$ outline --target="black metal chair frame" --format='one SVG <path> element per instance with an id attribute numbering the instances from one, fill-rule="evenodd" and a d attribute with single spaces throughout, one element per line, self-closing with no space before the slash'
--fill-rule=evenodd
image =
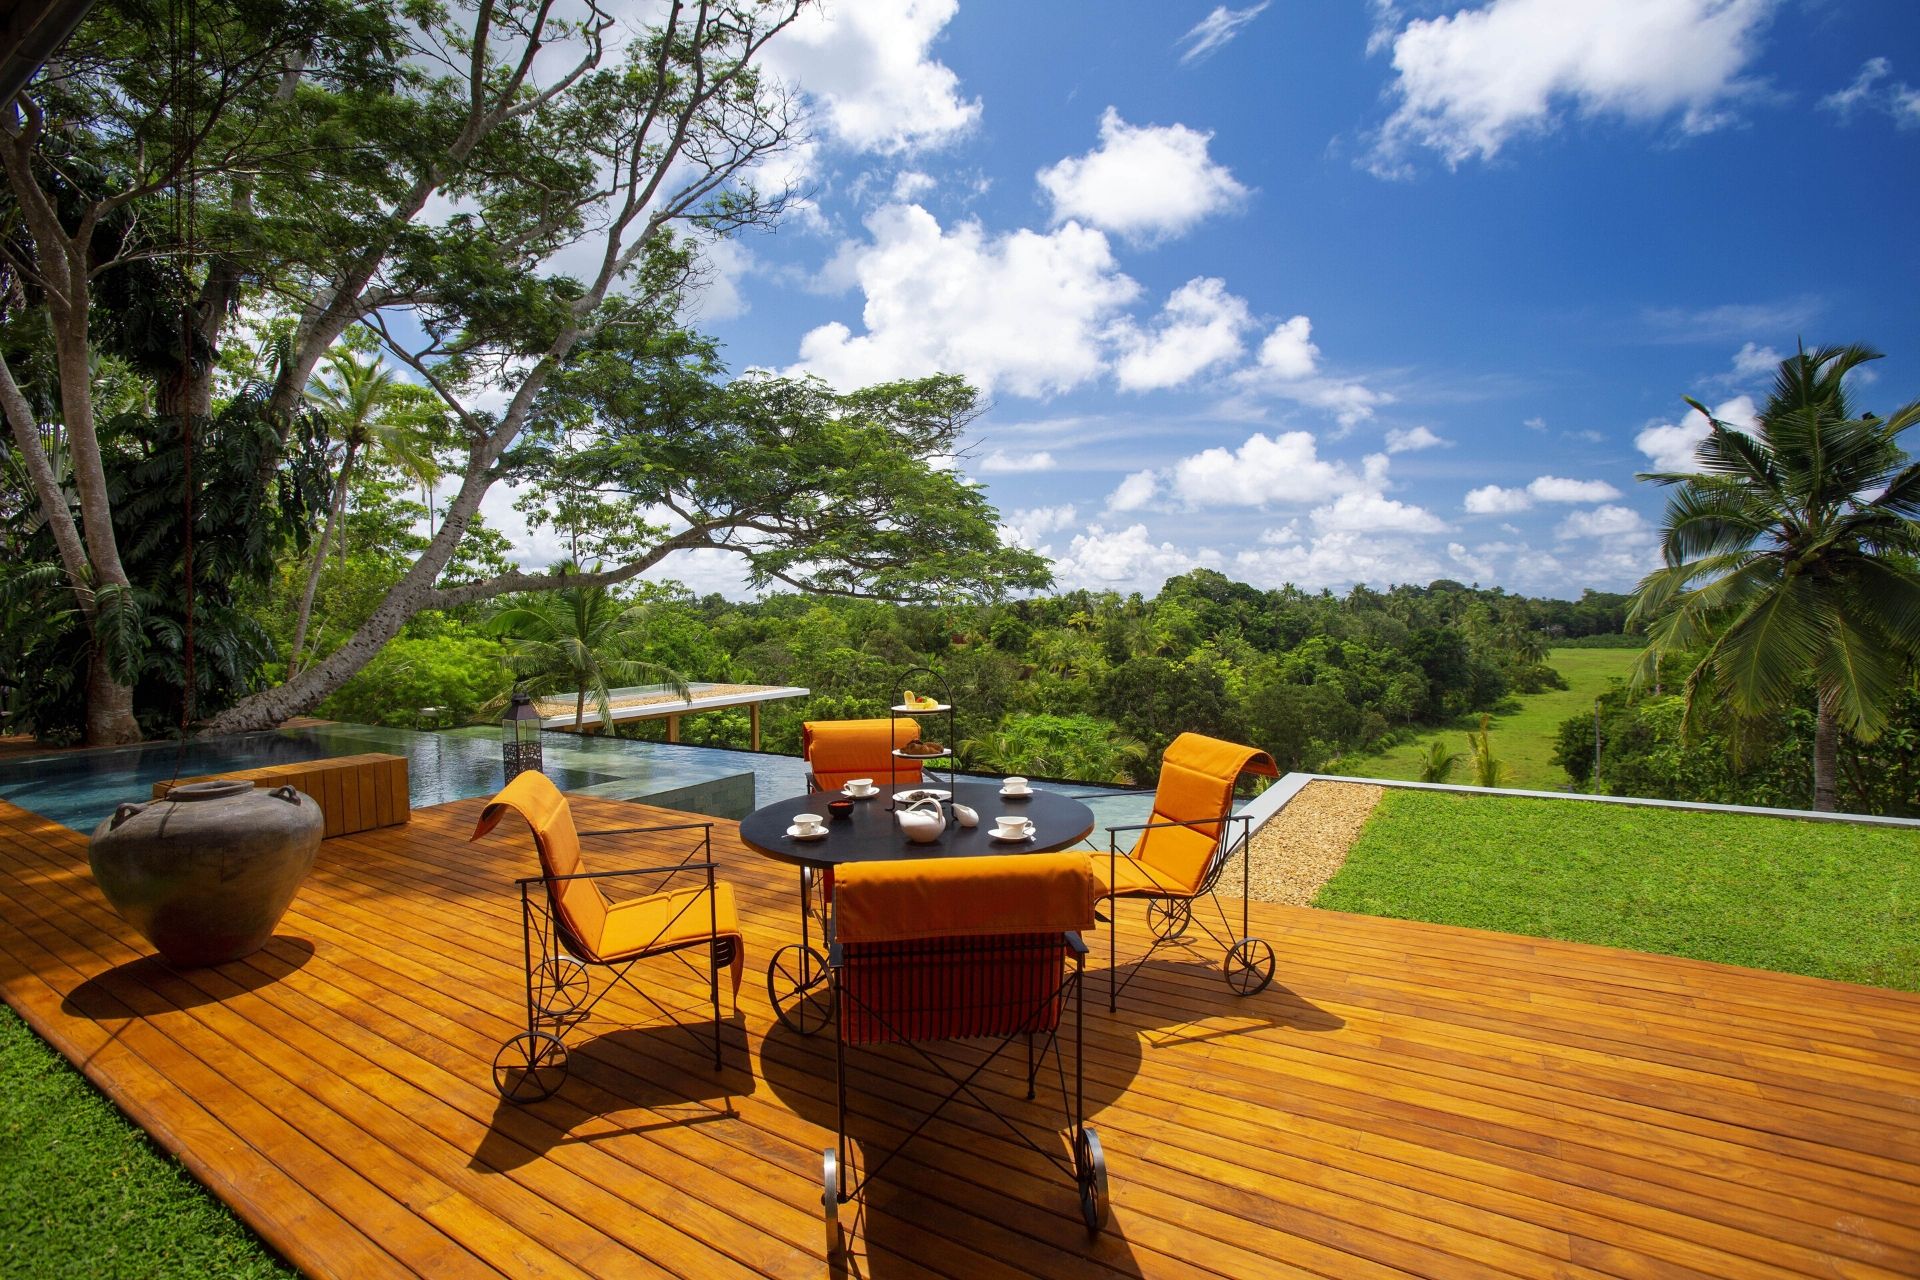
<path id="1" fill-rule="evenodd" d="M 1043 994 L 1025 1021 L 1031 1024 L 988 1039 L 997 1041 L 982 1060 L 958 1076 L 854 992 L 845 992 L 842 983 L 848 957 L 842 944 L 831 945 L 828 964 L 836 1007 L 844 994 L 887 1033 L 887 1042 L 906 1044 L 928 1068 L 953 1085 L 904 1137 L 861 1177 L 853 1175 L 847 1128 L 847 1036 L 844 1016 L 836 1027 L 836 1146 L 823 1152 L 823 1206 L 829 1259 L 844 1250 L 844 1233 L 839 1208 L 853 1199 L 952 1102 L 963 1094 L 1002 1123 L 1012 1135 L 1074 1180 L 1089 1233 L 1097 1233 L 1108 1217 L 1108 1185 L 1104 1157 L 1097 1133 L 1085 1124 L 1084 1075 L 1084 1001 L 1086 945 L 1077 931 L 1061 935 L 1073 966 L 1057 987 Z M 1067 1126 L 1072 1135 L 1072 1162 L 1039 1144 L 974 1089 L 974 1081 L 1019 1037 L 1026 1042 L 1027 1099 L 1036 1097 L 1036 1081 L 1049 1053 L 1053 1054 Z M 928 939 L 924 944 L 885 952 L 888 961 L 954 957 L 976 948 L 983 959 L 1058 946 L 1047 933 Z M 1068 1090 L 1060 1045 L 1059 1016 L 1047 1028 L 1038 1025 L 1050 1005 L 1071 1000 L 1073 1006 L 1075 1063 L 1072 1091 Z M 1044 1031 L 1046 1038 L 1035 1055 L 1034 1036 Z"/>
<path id="2" fill-rule="evenodd" d="M 1237 996 L 1249 996 L 1263 990 L 1272 980 L 1275 958 L 1268 942 L 1250 936 L 1249 892 L 1251 816 L 1227 814 L 1217 818 L 1158 822 L 1109 827 L 1109 888 L 1115 884 L 1118 861 L 1125 856 L 1118 850 L 1118 836 L 1124 832 L 1142 832 L 1165 828 L 1218 828 L 1215 844 L 1199 884 L 1192 894 L 1107 893 L 1108 915 L 1101 920 L 1110 924 L 1109 1012 L 1117 1012 L 1119 996 L 1158 950 L 1182 937 L 1196 918 L 1202 930 L 1225 951 L 1222 968 L 1225 980 Z M 1121 980 L 1117 964 L 1118 902 L 1123 898 L 1145 899 L 1151 944 Z M 1225 865 L 1237 848 L 1242 853 L 1242 923 L 1236 936 L 1217 892 Z M 1205 916 L 1195 917 L 1191 904 L 1203 896 L 1210 900 L 1220 921 L 1221 932 L 1217 934 Z M 1234 823 L 1241 824 L 1239 839 L 1229 837 Z"/>
<path id="3" fill-rule="evenodd" d="M 681 862 L 671 865 L 584 872 L 561 876 L 536 875 L 515 880 L 521 896 L 526 987 L 526 1029 L 504 1042 L 493 1063 L 495 1088 L 505 1100 L 516 1103 L 538 1102 L 554 1095 L 568 1073 L 567 1034 L 589 1018 L 602 999 L 624 984 L 705 1049 L 703 1038 L 628 976 L 631 969 L 640 962 L 671 954 L 696 975 L 699 970 L 683 953 L 705 946 L 710 949 L 709 992 L 712 1011 L 712 1049 L 715 1071 L 722 1067 L 719 971 L 733 961 L 734 938 L 718 938 L 716 864 L 712 857 L 712 822 L 578 831 L 577 838 L 698 831 L 702 837 Z M 608 880 L 640 876 L 661 877 L 643 896 L 661 892 L 674 876 L 688 872 L 705 873 L 710 936 L 613 962 L 585 958 L 588 950 L 567 928 L 555 902 L 553 886 L 572 880 Z M 594 967 L 609 969 L 611 979 L 592 993 L 589 972 Z M 679 920 L 692 905 L 692 899 L 663 924 L 662 932 Z"/>

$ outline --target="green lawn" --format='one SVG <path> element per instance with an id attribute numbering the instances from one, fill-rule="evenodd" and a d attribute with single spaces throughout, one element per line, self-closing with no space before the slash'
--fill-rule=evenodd
<path id="1" fill-rule="evenodd" d="M 0 1003 L 0 1199 L 7 1225 L 0 1229 L 0 1275 L 13 1280 L 169 1280 L 245 1280 L 296 1275 L 174 1160 L 158 1149 L 75 1069 L 30 1031 L 11 1009 Z"/>
<path id="2" fill-rule="evenodd" d="M 1510 769 L 1504 785 L 1516 788 L 1554 790 L 1570 785 L 1566 773 L 1549 759 L 1560 724 L 1572 715 L 1591 714 L 1595 697 L 1611 688 L 1614 680 L 1625 680 L 1640 656 L 1639 650 L 1558 648 L 1551 651 L 1547 662 L 1568 681 L 1569 689 L 1519 697 L 1519 711 L 1492 719 L 1493 754 Z M 1477 716 L 1445 729 L 1421 732 L 1415 740 L 1372 755 L 1342 757 L 1329 771 L 1358 776 L 1418 781 L 1427 743 L 1437 736 L 1456 752 L 1468 753 L 1467 732 L 1479 728 Z M 1470 780 L 1467 761 L 1463 761 L 1450 780 L 1460 784 Z"/>
<path id="3" fill-rule="evenodd" d="M 1593 803 L 1389 789 L 1340 870 L 1315 899 L 1318 907 L 1593 943 L 1896 988 L 1920 991 L 1920 831 Z"/>

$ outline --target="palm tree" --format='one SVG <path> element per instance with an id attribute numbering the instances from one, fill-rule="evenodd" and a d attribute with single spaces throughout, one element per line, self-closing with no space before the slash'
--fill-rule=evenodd
<path id="1" fill-rule="evenodd" d="M 1883 729 L 1909 663 L 1920 656 L 1920 522 L 1920 467 L 1899 448 L 1898 437 L 1920 419 L 1920 400 L 1883 419 L 1851 412 L 1846 374 L 1880 355 L 1864 346 L 1802 349 L 1782 363 L 1755 433 L 1741 431 L 1689 400 L 1709 421 L 1709 434 L 1697 448 L 1698 473 L 1648 473 L 1639 478 L 1675 487 L 1661 532 L 1665 565 L 1641 580 L 1629 617 L 1648 626 L 1649 645 L 1634 679 L 1640 685 L 1655 677 L 1662 654 L 1699 654 L 1685 683 L 1687 724 L 1703 701 L 1749 720 L 1780 712 L 1811 675 L 1818 696 L 1814 756 L 1814 808 L 1835 809 L 1838 731 L 1869 742 Z"/>
<path id="2" fill-rule="evenodd" d="M 313 602 L 330 543 L 340 528 L 339 558 L 345 560 L 345 533 L 341 521 L 355 463 L 371 453 L 404 471 L 430 492 L 439 470 L 417 419 L 398 410 L 404 387 L 381 359 L 362 360 L 350 349 L 340 348 L 326 358 L 331 381 L 323 377 L 307 390 L 307 398 L 329 423 L 338 453 L 334 486 L 322 534 L 314 550 L 297 613 L 288 664 L 289 677 L 297 673 L 308 630 Z"/>
<path id="3" fill-rule="evenodd" d="M 1474 776 L 1474 785 L 1486 788 L 1494 788 L 1502 785 L 1509 773 L 1507 766 L 1494 755 L 1491 745 L 1490 728 L 1491 715 L 1482 713 L 1479 730 L 1468 734 L 1471 751 L 1470 760 Z"/>
<path id="4" fill-rule="evenodd" d="M 1450 752 L 1442 739 L 1434 739 L 1427 746 L 1425 754 L 1419 758 L 1420 775 L 1418 780 L 1424 783 L 1438 784 L 1447 782 L 1454 770 L 1466 757 L 1464 753 Z"/>
<path id="5" fill-rule="evenodd" d="M 535 692 L 572 691 L 575 696 L 575 731 L 583 729 L 586 701 L 591 696 L 605 731 L 612 733 L 611 684 L 650 681 L 667 685 L 682 699 L 691 698 L 685 677 L 664 665 L 617 656 L 619 650 L 631 644 L 650 613 L 647 605 L 624 600 L 603 585 L 564 587 L 531 595 L 493 615 L 487 629 L 514 642 L 505 660 L 520 686 Z M 564 561 L 555 568 L 565 574 L 575 567 Z"/>

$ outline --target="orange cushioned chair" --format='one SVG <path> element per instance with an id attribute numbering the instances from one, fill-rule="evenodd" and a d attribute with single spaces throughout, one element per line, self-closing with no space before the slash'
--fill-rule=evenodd
<path id="1" fill-rule="evenodd" d="M 1267 752 L 1190 732 L 1177 737 L 1164 754 L 1153 807 L 1148 823 L 1110 828 L 1109 861 L 1103 866 L 1095 859 L 1096 872 L 1104 872 L 1102 890 L 1113 916 L 1116 898 L 1145 898 L 1152 944 L 1121 982 L 1117 975 L 1117 928 L 1110 930 L 1110 1011 L 1117 1010 L 1117 995 L 1158 948 L 1182 936 L 1193 921 L 1192 902 L 1203 895 L 1210 897 L 1223 929 L 1216 935 L 1204 915 L 1198 923 L 1227 952 L 1223 966 L 1229 986 L 1239 995 L 1252 995 L 1270 984 L 1274 966 L 1273 950 L 1264 940 L 1248 937 L 1247 858 L 1243 855 L 1242 926 L 1236 938 L 1215 892 L 1222 869 L 1233 850 L 1246 848 L 1251 819 L 1232 816 L 1233 792 L 1242 772 L 1276 779 L 1280 772 Z M 1131 851 L 1121 855 L 1118 846 L 1120 832 L 1139 832 Z"/>
<path id="2" fill-rule="evenodd" d="M 1093 926 L 1099 892 L 1088 853 L 1066 853 L 918 859 L 847 864 L 839 869 L 830 969 L 838 1015 L 836 1021 L 837 1145 L 824 1153 L 824 1209 L 830 1258 L 843 1247 L 840 1209 L 961 1092 L 992 1111 L 975 1087 L 983 1072 L 1017 1036 L 1027 1042 L 1026 1097 L 1034 1098 L 1037 1073 L 1051 1051 L 1058 1069 L 1072 1162 L 1001 1118 L 1015 1136 L 1074 1179 L 1088 1230 L 1097 1232 L 1107 1214 L 1107 1178 L 1098 1136 L 1085 1123 L 1082 1053 L 1084 944 L 1079 934 Z M 852 1177 L 846 1119 L 848 1047 L 880 1043 L 907 1043 L 925 1066 L 953 1085 L 905 1139 L 859 1178 Z M 919 1047 L 921 1041 L 986 1037 L 994 1042 L 987 1055 L 960 1073 Z M 1071 1001 L 1075 1068 L 1070 1092 L 1060 1046 L 1060 1022 Z M 1036 1057 L 1034 1036 L 1046 1037 Z"/>
<path id="3" fill-rule="evenodd" d="M 715 881 L 710 822 L 576 832 L 567 799 L 542 772 L 531 770 L 519 774 L 484 808 L 471 839 L 487 836 L 510 810 L 519 814 L 532 830 L 543 874 L 517 880 L 522 899 L 528 1028 L 505 1043 L 493 1063 L 496 1089 L 511 1102 L 532 1102 L 552 1095 L 568 1072 L 565 1038 L 615 986 L 623 983 L 671 1019 L 672 1014 L 627 975 L 634 963 L 653 956 L 705 951 L 713 1024 L 715 1069 L 721 1067 L 719 969 L 730 965 L 736 996 L 744 967 L 744 947 L 731 886 Z M 695 841 L 685 858 L 673 865 L 590 871 L 581 855 L 581 838 L 640 834 L 674 836 Z M 661 877 L 647 895 L 611 903 L 600 888 L 608 881 L 631 876 Z M 589 998 L 588 966 L 606 966 L 613 978 Z M 702 874 L 705 884 L 667 890 L 665 882 L 685 872 Z M 536 899 L 533 885 L 545 886 Z"/>
<path id="4" fill-rule="evenodd" d="M 923 779 L 920 760 L 893 757 L 890 751 L 920 737 L 921 729 L 916 720 L 904 717 L 893 721 L 885 718 L 838 721 L 805 722 L 802 729 L 803 755 L 809 764 L 808 785 L 809 791 L 837 791 L 855 777 L 872 777 L 879 786 L 886 786 L 890 771 L 895 782 L 915 785 Z"/>

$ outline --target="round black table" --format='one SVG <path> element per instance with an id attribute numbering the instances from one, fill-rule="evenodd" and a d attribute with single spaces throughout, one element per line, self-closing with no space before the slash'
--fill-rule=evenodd
<path id="1" fill-rule="evenodd" d="M 822 868 L 854 862 L 1050 851 L 1068 846 L 1091 834 L 1095 815 L 1083 802 L 1038 788 L 1025 798 L 1003 797 L 996 785 L 962 782 L 953 787 L 953 802 L 973 808 L 979 814 L 979 825 L 967 830 L 951 819 L 938 840 L 922 844 L 909 841 L 895 821 L 885 785 L 873 797 L 854 801 L 850 818 L 833 820 L 827 808 L 829 801 L 846 798 L 841 792 L 815 793 L 776 802 L 754 811 L 740 822 L 740 836 L 744 844 L 768 856 L 807 867 Z M 1029 841 L 1002 841 L 991 837 L 994 820 L 1001 815 L 1025 816 L 1033 822 L 1035 836 Z M 801 840 L 786 834 L 795 814 L 812 812 L 827 820 L 825 838 Z M 924 789 L 922 783 L 896 787 L 900 793 Z"/>
<path id="2" fill-rule="evenodd" d="M 741 841 L 756 852 L 800 866 L 802 941 L 778 949 L 768 964 L 768 997 L 780 1022 L 803 1035 L 816 1034 L 833 1014 L 825 958 L 812 945 L 810 920 L 817 914 L 831 946 L 831 869 L 848 863 L 1054 851 L 1079 842 L 1094 830 L 1094 814 L 1087 805 L 1057 793 L 1036 789 L 1026 797 L 1002 796 L 997 785 L 963 782 L 953 786 L 947 825 L 938 839 L 923 844 L 909 841 L 895 820 L 889 796 L 924 789 L 930 784 L 904 784 L 855 801 L 849 818 L 833 819 L 827 804 L 846 797 L 840 792 L 819 792 L 778 801 L 754 811 L 739 823 Z M 991 837 L 996 817 L 1019 814 L 1033 821 L 1034 837 L 1025 841 L 1002 841 Z M 812 812 L 827 820 L 824 838 L 801 840 L 787 834 L 795 813 Z M 961 828 L 952 816 L 951 803 L 965 804 L 980 815 L 976 828 Z"/>

